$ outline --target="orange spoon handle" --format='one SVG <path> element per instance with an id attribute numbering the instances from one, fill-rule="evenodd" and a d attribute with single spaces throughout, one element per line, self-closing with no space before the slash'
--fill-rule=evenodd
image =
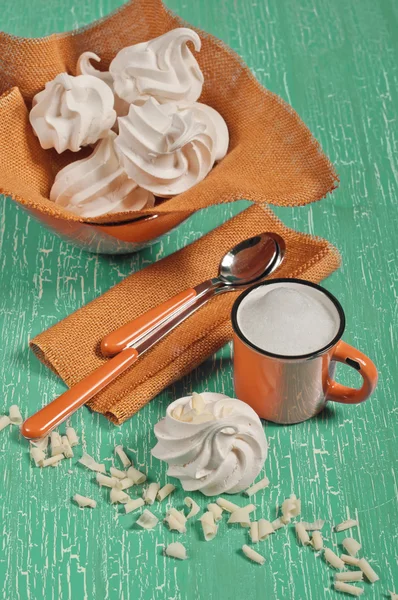
<path id="1" fill-rule="evenodd" d="M 61 423 L 96 394 L 104 388 L 137 360 L 138 356 L 137 350 L 133 348 L 126 348 L 125 350 L 109 360 L 75 385 L 26 420 L 21 427 L 21 432 L 24 437 L 30 439 L 37 439 L 42 438 Z"/>
<path id="2" fill-rule="evenodd" d="M 141 336 L 147 333 L 176 311 L 180 309 L 183 305 L 196 297 L 197 293 L 196 289 L 190 288 L 178 294 L 172 298 L 157 306 L 104 337 L 101 343 L 101 350 L 104 356 L 114 356 L 123 350 L 129 344 Z"/>

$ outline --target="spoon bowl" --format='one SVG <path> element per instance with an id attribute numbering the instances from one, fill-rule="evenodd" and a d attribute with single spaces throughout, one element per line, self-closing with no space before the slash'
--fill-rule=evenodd
<path id="1" fill-rule="evenodd" d="M 239 243 L 226 253 L 220 262 L 218 278 L 223 285 L 236 287 L 245 286 L 255 282 L 270 274 L 279 265 L 283 258 L 285 250 L 285 242 L 279 235 L 272 233 L 262 233 Z"/>

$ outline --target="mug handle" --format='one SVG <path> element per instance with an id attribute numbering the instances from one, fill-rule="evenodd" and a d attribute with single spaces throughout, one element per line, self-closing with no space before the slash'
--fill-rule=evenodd
<path id="1" fill-rule="evenodd" d="M 368 357 L 358 350 L 345 342 L 340 340 L 334 349 L 331 359 L 332 360 L 346 364 L 357 370 L 363 378 L 363 386 L 359 389 L 351 388 L 331 380 L 329 386 L 326 396 L 326 400 L 347 404 L 356 404 L 365 401 L 374 391 L 376 387 L 378 378 L 378 373 L 375 365 Z"/>

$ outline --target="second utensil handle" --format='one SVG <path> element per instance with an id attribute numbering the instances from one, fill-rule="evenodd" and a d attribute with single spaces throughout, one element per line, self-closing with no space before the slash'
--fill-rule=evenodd
<path id="1" fill-rule="evenodd" d="M 127 348 L 108 361 L 61 395 L 26 420 L 21 427 L 21 432 L 24 437 L 30 439 L 37 439 L 42 438 L 61 423 L 96 394 L 104 388 L 137 360 L 138 356 L 137 350 L 133 348 Z"/>
<path id="2" fill-rule="evenodd" d="M 138 338 L 144 335 L 182 307 L 183 305 L 196 297 L 197 292 L 193 287 L 180 293 L 161 304 L 146 312 L 104 337 L 101 343 L 101 350 L 104 356 L 113 356 L 117 354 Z"/>

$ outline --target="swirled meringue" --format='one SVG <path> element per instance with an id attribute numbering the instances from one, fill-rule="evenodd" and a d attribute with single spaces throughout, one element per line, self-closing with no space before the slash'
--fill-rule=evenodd
<path id="1" fill-rule="evenodd" d="M 30 113 L 29 118 L 34 131 L 44 149 L 55 148 L 57 152 L 61 153 L 68 149 L 76 153 L 83 146 L 94 143 L 105 136 L 116 120 L 116 113 L 113 108 L 114 98 L 112 91 L 100 78 L 87 75 L 71 76 L 63 72 L 45 85 L 45 89 L 34 96 L 33 101 L 33 107 Z"/>
<path id="2" fill-rule="evenodd" d="M 104 139 L 99 142 L 91 155 L 87 158 L 72 163 L 63 168 L 57 175 L 50 193 L 50 199 L 79 216 L 92 218 L 108 213 L 113 213 L 125 211 L 135 211 L 155 205 L 152 193 L 139 187 L 136 182 L 130 179 L 120 165 L 119 160 L 114 148 L 115 132 L 109 131 Z"/>
<path id="3" fill-rule="evenodd" d="M 187 42 L 192 42 L 196 51 L 200 51 L 201 45 L 200 38 L 196 32 L 187 28 L 176 28 L 150 41 L 123 48 L 116 56 L 111 63 L 109 69 L 114 81 L 114 89 L 118 96 L 127 102 L 139 104 L 151 97 L 155 98 L 161 103 L 171 102 L 188 103 L 195 102 L 201 94 L 204 78 L 197 61 L 188 47 Z"/>
<path id="4" fill-rule="evenodd" d="M 158 422 L 154 429 L 158 442 L 152 451 L 153 456 L 169 463 L 167 474 L 180 479 L 183 489 L 187 491 L 199 490 L 206 496 L 216 495 L 224 493 L 237 493 L 247 488 L 259 474 L 267 455 L 267 441 L 259 418 L 252 408 L 242 401 L 216 393 L 203 393 L 177 400 L 168 407 L 165 418 Z M 197 395 L 201 399 L 198 403 Z"/>
<path id="5" fill-rule="evenodd" d="M 229 139 L 227 127 L 223 118 L 212 108 L 199 103 L 179 108 L 174 103 L 162 104 L 150 97 L 142 106 L 131 104 L 128 116 L 118 119 L 119 127 L 119 135 L 115 142 L 116 148 L 126 171 L 138 184 L 159 196 L 170 197 L 184 192 L 205 178 L 216 161 L 222 159 L 227 150 Z"/>
<path id="6" fill-rule="evenodd" d="M 90 61 L 93 60 L 97 62 L 101 61 L 100 57 L 93 52 L 88 51 L 81 54 L 77 62 L 76 71 L 78 75 L 90 75 L 98 78 L 105 82 L 114 94 L 114 108 L 118 116 L 124 116 L 128 114 L 129 108 L 129 104 L 120 98 L 114 91 L 113 78 L 109 71 L 100 71 L 93 66 Z"/>

